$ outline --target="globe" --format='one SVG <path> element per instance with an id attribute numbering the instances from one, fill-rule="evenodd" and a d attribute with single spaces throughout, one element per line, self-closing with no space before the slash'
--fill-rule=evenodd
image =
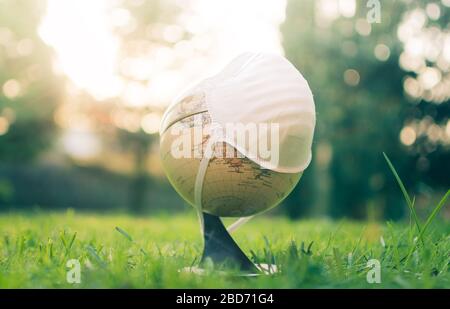
<path id="1" fill-rule="evenodd" d="M 293 189 L 300 179 L 302 173 L 281 173 L 262 168 L 256 163 L 245 157 L 229 144 L 223 142 L 219 142 L 214 145 L 216 153 L 224 152 L 236 154 L 232 156 L 213 156 L 209 161 L 203 184 L 201 200 L 203 211 L 214 216 L 225 217 L 244 217 L 254 215 L 268 210 L 278 205 Z M 194 206 L 195 181 L 201 160 L 199 157 L 175 157 L 171 151 L 174 144 L 181 135 L 188 135 L 189 140 L 193 134 L 193 130 L 201 129 L 202 138 L 192 142 L 190 151 L 204 150 L 210 139 L 211 119 L 206 106 L 204 93 L 200 92 L 186 97 L 169 107 L 164 116 L 161 129 L 160 146 L 160 151 L 163 167 L 170 182 L 177 192 L 185 201 Z M 172 132 L 179 132 L 177 135 Z"/>

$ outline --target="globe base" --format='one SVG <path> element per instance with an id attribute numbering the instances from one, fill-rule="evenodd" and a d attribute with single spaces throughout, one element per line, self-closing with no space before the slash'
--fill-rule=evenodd
<path id="1" fill-rule="evenodd" d="M 202 213 L 203 217 L 203 229 L 204 245 L 202 257 L 200 263 L 203 267 L 208 261 L 212 261 L 213 265 L 218 266 L 221 268 L 232 268 L 237 269 L 243 272 L 254 273 L 258 273 L 259 269 L 249 259 L 239 247 L 230 235 L 219 217 L 205 213 Z"/>
<path id="2" fill-rule="evenodd" d="M 264 263 L 260 264 L 255 264 L 256 268 L 260 271 L 256 272 L 244 272 L 232 273 L 222 270 L 214 271 L 215 274 L 226 276 L 247 277 L 255 277 L 263 275 L 274 275 L 278 273 L 278 269 L 277 265 L 273 264 L 267 264 Z M 207 269 L 196 266 L 192 266 L 186 267 L 178 270 L 178 272 L 183 273 L 189 273 L 201 276 L 209 274 L 211 272 L 210 269 Z"/>

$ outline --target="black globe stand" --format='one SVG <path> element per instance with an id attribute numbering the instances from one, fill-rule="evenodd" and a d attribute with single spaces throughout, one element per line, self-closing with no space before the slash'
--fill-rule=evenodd
<path id="1" fill-rule="evenodd" d="M 199 265 L 204 265 L 209 258 L 212 261 L 214 265 L 218 265 L 226 268 L 228 267 L 237 269 L 245 273 L 259 274 L 260 270 L 249 259 L 243 252 L 229 234 L 220 218 L 203 212 L 203 229 L 204 245 L 202 257 Z"/>

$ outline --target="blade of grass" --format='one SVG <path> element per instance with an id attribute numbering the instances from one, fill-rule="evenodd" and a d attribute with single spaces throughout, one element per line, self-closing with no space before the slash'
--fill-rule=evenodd
<path id="1" fill-rule="evenodd" d="M 119 227 L 116 226 L 115 229 L 117 231 L 130 241 L 130 242 L 134 244 L 133 238 L 124 230 Z M 139 249 L 141 253 L 145 256 L 148 256 L 147 252 L 141 247 Z"/>
<path id="2" fill-rule="evenodd" d="M 339 224 L 334 232 L 332 232 L 329 238 L 326 246 L 322 252 L 322 255 L 326 253 L 326 252 L 330 246 L 335 237 L 340 230 L 343 225 L 344 225 L 344 221 L 342 219 L 339 223 Z"/>
<path id="3" fill-rule="evenodd" d="M 428 227 L 434 219 L 444 205 L 446 201 L 450 195 L 450 191 L 449 189 L 437 205 L 433 210 L 429 217 L 427 218 L 426 222 L 423 227 L 420 235 L 418 236 L 421 237 L 422 237 Z"/>
<path id="4" fill-rule="evenodd" d="M 118 231 L 121 234 L 131 242 L 133 241 L 132 237 L 124 230 L 119 227 L 116 226 L 115 228 L 117 232 Z"/>
<path id="5" fill-rule="evenodd" d="M 63 245 L 66 250 L 67 250 L 67 244 L 65 238 L 65 233 L 61 231 L 60 234 L 60 238 Z"/>
<path id="6" fill-rule="evenodd" d="M 72 247 L 76 238 L 77 234 L 77 232 L 74 232 L 74 233 L 70 241 L 68 246 L 68 250 L 70 250 Z"/>
<path id="7" fill-rule="evenodd" d="M 106 264 L 98 254 L 93 246 L 89 245 L 86 248 L 87 251 L 93 256 L 100 266 L 105 267 L 106 265 Z"/>
<path id="8" fill-rule="evenodd" d="M 356 253 L 357 248 L 358 248 L 363 237 L 364 233 L 366 230 L 366 226 L 364 226 L 361 231 L 357 241 L 351 252 L 352 256 Z"/>
<path id="9" fill-rule="evenodd" d="M 418 218 L 417 214 L 415 210 L 414 205 L 409 196 L 404 185 L 395 168 L 386 154 L 383 151 L 383 155 L 388 164 L 391 171 L 394 175 L 401 190 L 412 215 L 418 230 L 420 236 L 421 234 L 422 236 L 422 231 L 420 226 L 420 222 Z M 419 238 L 422 243 L 423 243 L 423 238 L 422 240 L 421 235 Z"/>
<path id="10" fill-rule="evenodd" d="M 426 230 L 438 213 L 443 206 L 450 195 L 450 191 L 449 189 L 437 205 L 433 210 L 429 217 L 428 217 L 424 226 L 420 234 L 418 235 L 423 238 L 423 235 Z M 414 252 L 414 251 L 416 247 L 414 244 L 409 252 L 406 258 L 407 263 Z"/>

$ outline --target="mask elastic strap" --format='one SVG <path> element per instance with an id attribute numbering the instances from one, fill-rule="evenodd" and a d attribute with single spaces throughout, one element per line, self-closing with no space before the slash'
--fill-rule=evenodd
<path id="1" fill-rule="evenodd" d="M 216 137 L 212 134 L 207 144 L 206 149 L 200 163 L 196 177 L 194 191 L 194 202 L 195 206 L 200 223 L 201 227 L 201 231 L 203 234 L 203 226 L 204 226 L 202 206 L 202 192 L 204 180 L 209 163 L 214 151 L 213 146 L 216 141 Z"/>
<path id="2" fill-rule="evenodd" d="M 255 216 L 249 216 L 247 217 L 242 217 L 237 220 L 231 224 L 231 225 L 227 227 L 227 231 L 230 233 L 234 232 L 236 230 L 243 225 L 253 218 Z"/>
<path id="3" fill-rule="evenodd" d="M 209 163 L 213 155 L 214 151 L 213 146 L 219 139 L 216 134 L 211 134 L 210 138 L 207 144 L 205 152 L 200 162 L 198 170 L 196 177 L 194 191 L 194 200 L 195 206 L 200 223 L 201 227 L 201 231 L 203 234 L 203 229 L 204 223 L 203 219 L 202 202 L 202 192 L 204 180 Z M 226 228 L 230 234 L 253 218 L 255 216 L 249 216 L 240 218 Z"/>

